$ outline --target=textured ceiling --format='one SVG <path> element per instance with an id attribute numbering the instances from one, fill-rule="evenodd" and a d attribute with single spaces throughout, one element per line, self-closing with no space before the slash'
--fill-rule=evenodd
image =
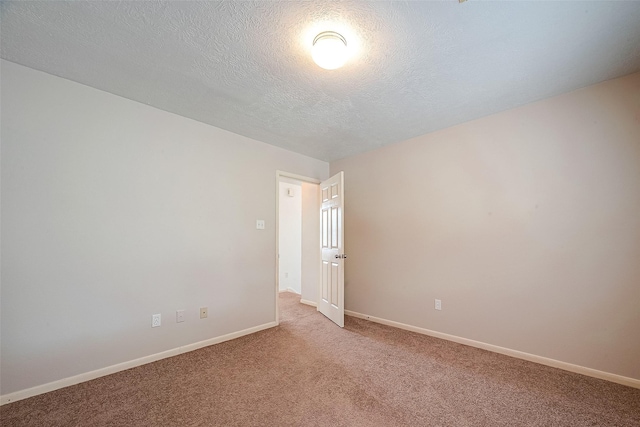
<path id="1" fill-rule="evenodd" d="M 331 161 L 561 93 L 640 70 L 640 2 L 491 2 L 450 0 L 442 2 L 283 1 L 235 2 L 115 2 L 2 2 L 1 55 L 6 59 L 322 160 Z M 322 30 L 337 30 L 346 37 L 354 57 L 340 70 L 328 71 L 317 67 L 309 57 L 312 38 Z"/>

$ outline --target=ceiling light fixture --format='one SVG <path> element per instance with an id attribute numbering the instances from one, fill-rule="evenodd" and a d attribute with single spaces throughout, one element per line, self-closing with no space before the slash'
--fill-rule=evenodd
<path id="1" fill-rule="evenodd" d="M 348 57 L 347 43 L 345 38 L 339 33 L 331 31 L 326 31 L 318 34 L 313 40 L 312 57 L 315 63 L 322 68 L 329 70 L 337 69 L 344 65 Z"/>

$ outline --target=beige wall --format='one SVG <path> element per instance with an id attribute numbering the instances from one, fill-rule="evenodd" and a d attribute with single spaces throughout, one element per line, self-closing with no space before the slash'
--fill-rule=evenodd
<path id="1" fill-rule="evenodd" d="M 640 149 L 640 74 L 636 74 L 518 108 L 332 163 L 331 174 L 345 170 L 346 219 L 346 309 L 640 380 Z M 443 311 L 434 311 L 434 298 L 442 299 Z"/>
<path id="2" fill-rule="evenodd" d="M 318 297 L 318 289 L 320 257 L 320 202 L 319 185 L 306 182 L 302 182 L 302 294 L 301 296 L 303 300 L 317 303 Z"/>
<path id="3" fill-rule="evenodd" d="M 328 176 L 328 164 L 57 77 L 2 60 L 2 140 L 1 391 L 4 395 L 204 341 L 275 321 L 275 174 L 278 169 L 322 180 Z M 162 327 L 151 329 L 151 315 L 162 313 Z M 175 310 L 185 309 L 186 322 L 175 323 Z M 207 305 L 210 317 L 199 320 L 198 309 Z M 256 230 L 256 219 L 266 220 L 266 230 Z"/>

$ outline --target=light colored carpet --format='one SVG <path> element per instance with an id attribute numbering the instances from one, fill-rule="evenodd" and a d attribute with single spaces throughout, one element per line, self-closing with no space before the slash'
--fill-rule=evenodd
<path id="1" fill-rule="evenodd" d="M 227 342 L 0 407 L 1 426 L 386 426 L 640 426 L 640 390 L 583 376 L 461 345 L 348 317 L 344 329 L 340 329 L 310 307 L 299 304 L 294 294 L 281 294 L 281 326 Z"/>

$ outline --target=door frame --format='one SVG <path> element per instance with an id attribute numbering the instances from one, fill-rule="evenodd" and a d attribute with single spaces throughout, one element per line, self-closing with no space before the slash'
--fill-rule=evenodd
<path id="1" fill-rule="evenodd" d="M 276 241 L 275 262 L 275 321 L 276 325 L 279 325 L 279 260 L 279 229 L 280 211 L 279 213 L 280 193 L 279 189 L 281 178 L 289 178 L 308 183 L 319 185 L 322 181 L 318 179 L 278 170 L 276 172 L 275 187 L 276 199 L 275 241 Z"/>

